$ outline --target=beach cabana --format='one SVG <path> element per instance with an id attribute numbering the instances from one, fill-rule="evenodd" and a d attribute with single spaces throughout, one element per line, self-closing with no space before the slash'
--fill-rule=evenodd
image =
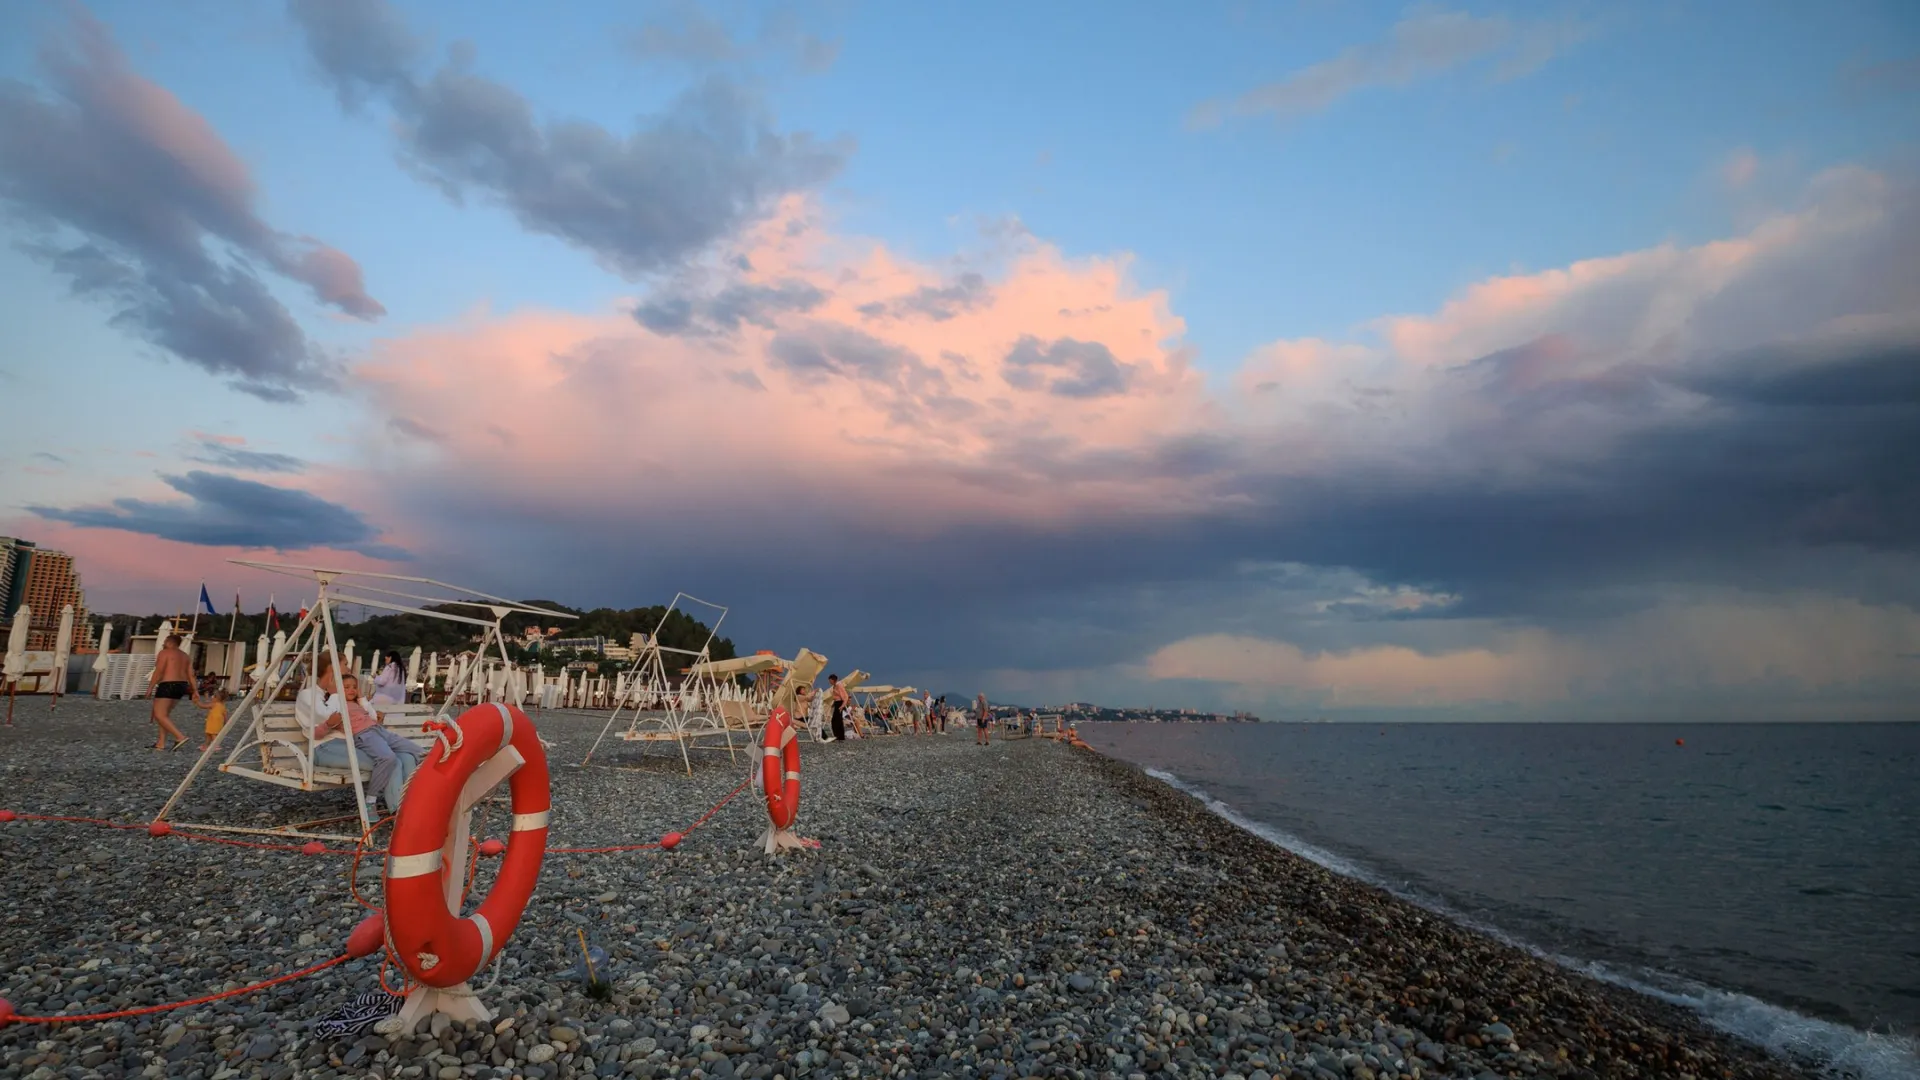
<path id="1" fill-rule="evenodd" d="M 270 833 L 355 841 L 372 828 L 375 819 L 354 740 L 345 739 L 348 767 L 334 768 L 313 762 L 314 741 L 297 722 L 294 703 L 277 699 L 317 667 L 320 656 L 329 656 L 334 671 L 347 672 L 344 651 L 337 640 L 333 611 L 346 603 L 481 628 L 481 655 L 491 646 L 508 662 L 500 620 L 516 612 L 571 619 L 567 613 L 527 605 L 427 578 L 230 559 L 239 566 L 315 581 L 319 594 L 288 638 L 276 636 L 273 655 L 245 695 L 154 819 L 166 821 L 206 767 L 219 758 L 218 771 L 295 790 L 310 792 L 345 787 L 353 789 L 358 829 L 350 833 L 324 833 L 310 829 L 344 820 L 333 818 L 267 829 L 198 822 L 176 822 L 182 827 L 244 833 Z M 455 703 L 451 695 L 438 707 L 401 705 L 384 708 L 390 729 L 425 746 L 433 741 L 422 733 L 428 719 L 445 719 Z"/>

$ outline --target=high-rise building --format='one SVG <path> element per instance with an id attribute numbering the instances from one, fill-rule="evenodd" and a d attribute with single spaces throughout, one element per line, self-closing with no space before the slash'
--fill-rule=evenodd
<path id="1" fill-rule="evenodd" d="M 93 639 L 86 609 L 84 591 L 72 557 L 68 553 L 39 548 L 31 542 L 8 538 L 0 541 L 0 558 L 7 563 L 7 619 L 24 603 L 31 610 L 26 649 L 33 651 L 54 651 L 63 609 L 70 603 L 74 608 L 74 626 L 68 650 L 76 652 L 88 647 Z"/>
<path id="2" fill-rule="evenodd" d="M 21 602 L 19 595 L 25 579 L 25 564 L 30 558 L 35 545 L 31 542 L 9 537 L 0 537 L 0 622 L 9 621 Z"/>

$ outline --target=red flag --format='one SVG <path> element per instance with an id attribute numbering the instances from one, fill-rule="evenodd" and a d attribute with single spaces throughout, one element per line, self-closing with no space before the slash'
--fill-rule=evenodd
<path id="1" fill-rule="evenodd" d="M 277 633 L 279 629 L 278 620 L 273 598 L 270 595 L 270 599 L 266 614 L 266 619 L 269 631 Z"/>

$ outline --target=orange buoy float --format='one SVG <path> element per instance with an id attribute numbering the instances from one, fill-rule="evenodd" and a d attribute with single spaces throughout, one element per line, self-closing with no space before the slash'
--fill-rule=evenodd
<path id="1" fill-rule="evenodd" d="M 514 931 L 533 892 L 543 860 L 551 814 L 550 778 L 543 746 L 531 721 L 516 707 L 496 703 L 477 706 L 450 723 L 428 725 L 437 738 L 409 785 L 393 829 L 385 871 L 386 926 L 396 957 L 411 977 L 428 987 L 444 989 L 461 985 L 493 961 Z M 469 807 L 504 779 L 509 785 L 513 821 L 493 888 L 472 915 L 457 917 L 466 880 Z M 431 1009 L 454 1013 L 446 1004 L 434 1002 Z"/>
<path id="2" fill-rule="evenodd" d="M 760 768 L 755 779 L 765 798 L 770 824 L 760 841 L 765 853 L 773 855 L 786 848 L 804 848 L 811 845 L 793 833 L 792 827 L 797 819 L 800 796 L 801 767 L 797 736 L 789 712 L 784 708 L 775 708 L 771 714 L 763 732 Z"/>
<path id="3" fill-rule="evenodd" d="M 1675 743 L 1676 746 L 1685 747 L 1685 742 L 1684 738 L 1676 738 Z"/>

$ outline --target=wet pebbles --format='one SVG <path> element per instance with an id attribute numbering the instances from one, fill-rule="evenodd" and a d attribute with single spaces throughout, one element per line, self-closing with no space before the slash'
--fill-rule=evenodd
<path id="1" fill-rule="evenodd" d="M 0 1028 L 0 1075 L 24 1077 L 457 1077 L 1198 1076 L 1388 1080 L 1398 1077 L 1790 1077 L 1801 1073 L 1704 1029 L 1680 1010 L 1569 973 L 1294 857 L 1225 824 L 1194 801 L 1119 763 L 1037 739 L 978 748 L 960 734 L 805 747 L 801 832 L 823 840 L 820 852 L 769 860 L 752 845 L 766 818 L 750 791 L 671 852 L 553 856 L 485 1001 L 495 1020 L 326 1040 L 312 1026 L 378 982 L 372 958 L 233 1000 L 111 1022 Z M 0 823 L 0 991 L 23 1015 L 101 1011 L 192 998 L 334 957 L 364 912 L 348 891 L 349 859 L 245 850 L 75 824 Z M 145 821 L 190 764 L 143 748 L 145 703 L 66 702 L 51 716 L 38 698 L 21 700 L 16 729 L 0 729 L 0 808 Z M 598 717 L 551 712 L 535 718 L 555 748 L 555 846 L 632 844 L 685 826 L 742 779 L 750 757 L 700 753 L 691 780 L 664 747 L 603 746 L 608 768 L 573 768 L 601 726 Z M 339 814 L 349 807 L 342 793 L 303 794 L 215 774 L 196 788 L 176 818 L 261 826 Z M 582 946 L 592 950 L 605 1001 L 587 993 Z M 377 901 L 379 872 L 370 859 L 360 874 L 363 894 Z"/>

